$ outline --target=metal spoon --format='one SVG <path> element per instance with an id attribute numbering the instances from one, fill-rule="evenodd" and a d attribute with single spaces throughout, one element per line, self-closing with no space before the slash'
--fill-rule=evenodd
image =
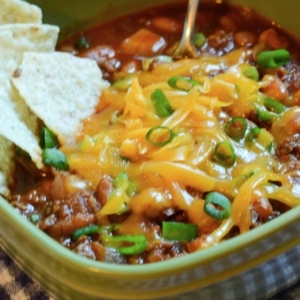
<path id="1" fill-rule="evenodd" d="M 195 21 L 197 13 L 197 11 L 200 0 L 189 0 L 189 1 L 186 18 L 184 24 L 183 32 L 181 40 L 173 55 L 173 59 L 176 60 L 186 58 L 196 58 L 197 56 L 197 51 L 194 45 L 193 41 L 194 33 Z"/>

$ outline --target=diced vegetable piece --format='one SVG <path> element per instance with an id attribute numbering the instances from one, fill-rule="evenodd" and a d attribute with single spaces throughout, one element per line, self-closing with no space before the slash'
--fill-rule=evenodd
<path id="1" fill-rule="evenodd" d="M 257 108 L 259 109 L 256 110 L 258 118 L 258 119 L 262 121 L 270 122 L 274 119 L 279 117 L 278 116 L 286 110 L 286 108 L 283 104 L 276 100 L 268 97 L 267 96 L 264 100 L 264 109 Z"/>
<path id="2" fill-rule="evenodd" d="M 160 89 L 156 89 L 151 95 L 151 100 L 155 108 L 157 115 L 162 118 L 170 116 L 174 111 L 174 110 L 169 101 L 162 90 Z"/>
<path id="3" fill-rule="evenodd" d="M 120 215 L 130 210 L 128 203 L 130 198 L 134 193 L 136 189 L 136 185 L 133 182 L 129 181 L 128 175 L 124 172 L 120 172 L 113 181 L 113 185 L 115 188 L 108 196 L 107 202 L 99 212 L 99 216 L 107 215 L 116 214 Z"/>
<path id="4" fill-rule="evenodd" d="M 29 218 L 29 221 L 33 223 L 34 224 L 36 224 L 40 219 L 40 215 L 36 213 L 32 214 L 31 214 Z"/>
<path id="5" fill-rule="evenodd" d="M 290 55 L 289 51 L 288 51 L 284 49 L 279 49 L 275 50 L 269 51 L 264 51 L 260 52 L 257 56 L 257 64 L 262 68 L 274 67 L 278 67 L 286 65 L 291 59 L 291 55 Z"/>
<path id="6" fill-rule="evenodd" d="M 251 129 L 249 133 L 248 140 L 256 144 L 259 148 L 264 149 L 269 151 L 272 147 L 274 140 L 274 138 L 272 134 L 265 129 L 263 128 L 255 127 Z"/>
<path id="7" fill-rule="evenodd" d="M 76 230 L 72 233 L 71 238 L 73 241 L 77 241 L 79 237 L 86 235 L 90 235 L 95 233 L 99 233 L 101 230 L 101 226 L 96 225 L 92 224 L 94 225 L 85 226 L 87 227 L 80 228 Z"/>
<path id="8" fill-rule="evenodd" d="M 142 62 L 142 67 L 144 71 L 148 71 L 150 67 L 150 65 L 154 62 L 167 63 L 171 63 L 173 61 L 171 56 L 164 55 L 161 55 L 157 56 L 149 58 L 145 58 Z"/>
<path id="9" fill-rule="evenodd" d="M 131 76 L 127 76 L 123 78 L 114 82 L 112 85 L 114 88 L 121 90 L 127 91 L 130 86 L 132 82 L 132 78 L 134 77 Z"/>
<path id="10" fill-rule="evenodd" d="M 124 172 L 120 172 L 117 176 L 113 181 L 113 186 L 116 188 L 120 188 L 123 184 L 127 184 L 126 192 L 128 196 L 132 196 L 135 191 L 136 187 L 135 184 L 130 181 L 129 180 L 128 175 Z"/>
<path id="11" fill-rule="evenodd" d="M 40 144 L 42 149 L 50 148 L 54 148 L 58 146 L 58 140 L 56 135 L 49 129 L 45 127 L 41 127 L 43 128 L 40 131 Z"/>
<path id="12" fill-rule="evenodd" d="M 262 128 L 256 127 L 255 127 L 251 129 L 248 136 L 249 141 L 253 142 L 253 141 L 257 139 L 260 133 L 261 129 Z"/>
<path id="13" fill-rule="evenodd" d="M 277 114 L 279 114 L 283 113 L 286 109 L 286 107 L 280 102 L 274 99 L 267 97 L 264 100 L 264 106 L 265 106 L 267 110 L 271 111 Z"/>
<path id="14" fill-rule="evenodd" d="M 42 157 L 45 164 L 45 165 L 50 166 L 52 166 L 60 170 L 68 170 L 69 168 L 69 166 L 65 155 L 64 154 L 64 153 L 57 149 L 53 148 L 49 149 L 44 149 L 42 153 Z"/>
<path id="15" fill-rule="evenodd" d="M 206 38 L 204 34 L 199 32 L 195 34 L 194 37 L 194 43 L 196 47 L 200 48 L 205 44 L 206 40 Z"/>
<path id="16" fill-rule="evenodd" d="M 249 66 L 251 67 L 246 68 L 243 73 L 243 75 L 249 78 L 254 80 L 255 81 L 259 81 L 259 75 L 258 70 L 253 66 Z"/>
<path id="17" fill-rule="evenodd" d="M 161 52 L 166 45 L 165 39 L 161 36 L 147 29 L 143 28 L 127 38 L 121 43 L 120 47 L 122 52 L 131 55 L 152 56 L 157 54 Z"/>
<path id="18" fill-rule="evenodd" d="M 87 37 L 81 36 L 76 42 L 74 46 L 75 46 L 76 49 L 80 50 L 85 49 L 89 47 L 89 44 L 86 38 Z"/>
<path id="19" fill-rule="evenodd" d="M 181 90 L 188 91 L 192 89 L 195 86 L 199 85 L 199 83 L 197 81 L 187 78 L 180 76 L 174 76 L 170 78 L 169 77 L 168 83 L 172 88 Z"/>
<path id="20" fill-rule="evenodd" d="M 178 222 L 173 222 L 163 221 L 162 226 L 162 235 L 166 240 L 177 241 L 190 241 L 196 238 L 198 234 L 198 226 L 194 224 L 190 224 Z"/>

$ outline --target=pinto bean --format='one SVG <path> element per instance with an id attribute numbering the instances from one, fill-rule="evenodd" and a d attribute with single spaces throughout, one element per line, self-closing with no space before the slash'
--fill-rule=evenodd
<path id="1" fill-rule="evenodd" d="M 110 59 L 114 57 L 115 55 L 115 51 L 111 46 L 105 45 L 98 45 L 98 46 L 91 48 L 79 54 L 80 57 L 84 57 L 89 58 L 96 61 L 98 64 L 102 64 L 103 63 L 108 59 Z"/>
<path id="2" fill-rule="evenodd" d="M 271 216 L 273 215 L 273 210 L 272 206 L 267 198 L 259 198 L 252 203 L 252 208 L 257 212 L 259 216 L 262 220 L 266 220 Z"/>
<path id="3" fill-rule="evenodd" d="M 241 47 L 245 46 L 249 47 L 255 44 L 257 39 L 257 37 L 252 33 L 248 31 L 239 31 L 234 34 L 234 41 L 237 46 Z"/>
<path id="4" fill-rule="evenodd" d="M 276 30 L 272 28 L 271 28 L 262 32 L 259 37 L 259 43 L 260 43 L 264 44 L 266 48 L 273 50 L 282 48 L 286 48 L 288 47 L 288 43 L 286 39 L 282 36 L 278 34 Z"/>
<path id="5" fill-rule="evenodd" d="M 130 74 L 136 72 L 136 71 L 141 69 L 141 63 L 135 60 L 131 60 L 133 61 L 130 61 L 122 65 L 124 66 L 121 67 L 121 71 L 123 71 Z"/>
<path id="6" fill-rule="evenodd" d="M 137 214 L 143 214 L 150 218 L 155 218 L 159 216 L 165 209 L 170 208 L 174 206 L 173 202 L 169 195 L 163 190 L 158 189 L 154 188 L 147 188 L 141 192 L 131 198 L 130 202 L 130 206 L 133 212 Z"/>
<path id="7" fill-rule="evenodd" d="M 37 205 L 35 204 L 43 205 L 47 200 L 47 195 L 43 190 L 43 189 L 39 187 L 39 188 L 29 191 L 21 196 L 22 195 L 14 195 L 10 200 L 11 203 L 18 202 L 22 203 L 18 205 L 20 205 L 20 206 L 28 204 L 30 204 Z"/>
<path id="8" fill-rule="evenodd" d="M 128 55 L 153 56 L 160 54 L 166 46 L 166 41 L 162 36 L 155 33 L 146 28 L 142 28 L 127 38 L 122 42 L 120 46 L 120 50 L 124 53 Z"/>
<path id="9" fill-rule="evenodd" d="M 52 198 L 53 199 L 62 199 L 66 197 L 67 197 L 66 181 L 66 177 L 59 173 L 57 173 L 51 185 L 50 195 Z"/>
<path id="10" fill-rule="evenodd" d="M 208 37 L 208 42 L 209 46 L 213 48 L 217 51 L 222 51 L 218 54 L 226 53 L 234 49 L 234 43 L 232 33 L 228 34 L 223 30 L 218 30 Z"/>
<path id="11" fill-rule="evenodd" d="M 96 221 L 96 216 L 92 214 L 88 214 L 78 213 L 74 215 L 72 215 L 64 219 L 61 219 L 56 222 L 51 226 L 48 228 L 47 233 L 51 236 L 55 238 L 58 238 L 66 236 L 70 236 L 75 230 L 89 225 Z"/>
<path id="12" fill-rule="evenodd" d="M 228 14 L 221 17 L 219 22 L 222 28 L 227 31 L 232 31 L 236 30 L 237 26 L 237 24 L 235 20 L 233 15 Z"/>
<path id="13" fill-rule="evenodd" d="M 113 191 L 113 187 L 112 183 L 113 179 L 109 177 L 104 177 L 99 183 L 96 190 L 97 199 L 101 204 L 103 206 L 106 204 L 108 195 Z"/>
<path id="14" fill-rule="evenodd" d="M 155 17 L 157 18 L 153 18 L 151 22 L 153 26 L 157 29 L 168 33 L 172 33 L 181 32 L 182 28 L 182 26 L 181 22 L 180 22 L 175 19 L 166 17 Z"/>
<path id="15" fill-rule="evenodd" d="M 261 91 L 265 94 L 271 98 L 275 99 L 281 102 L 284 102 L 289 96 L 289 94 L 285 83 L 280 80 L 280 79 L 270 75 L 265 75 L 262 80 L 263 82 L 267 82 L 268 83 L 267 86 L 262 88 Z"/>

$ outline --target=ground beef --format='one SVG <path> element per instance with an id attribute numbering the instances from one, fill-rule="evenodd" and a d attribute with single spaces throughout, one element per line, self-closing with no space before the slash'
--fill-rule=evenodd
<path id="1" fill-rule="evenodd" d="M 300 134 L 293 134 L 295 135 L 286 138 L 279 144 L 276 150 L 276 154 L 280 160 L 285 161 L 291 161 L 300 160 Z"/>
<path id="2" fill-rule="evenodd" d="M 38 224 L 41 229 L 45 231 L 51 236 L 57 239 L 62 237 L 71 235 L 76 229 L 84 227 L 89 225 L 96 221 L 96 213 L 101 207 L 91 193 L 83 192 L 81 193 L 70 194 L 66 199 L 60 200 L 56 200 L 53 202 L 51 214 L 46 218 L 41 220 L 39 224 Z"/>

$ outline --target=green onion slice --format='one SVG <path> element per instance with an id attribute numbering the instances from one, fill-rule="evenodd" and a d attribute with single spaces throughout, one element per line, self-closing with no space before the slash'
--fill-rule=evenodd
<path id="1" fill-rule="evenodd" d="M 257 127 L 255 127 L 251 129 L 248 136 L 248 140 L 251 142 L 255 141 L 259 137 L 261 130 L 261 128 Z"/>
<path id="2" fill-rule="evenodd" d="M 73 241 L 77 241 L 81 236 L 90 235 L 95 233 L 99 233 L 102 229 L 101 226 L 95 225 L 90 225 L 85 227 L 77 229 L 71 234 L 71 238 Z"/>
<path id="3" fill-rule="evenodd" d="M 262 150 L 272 151 L 273 147 L 274 139 L 273 135 L 265 129 L 263 128 L 255 127 L 251 129 L 248 136 L 248 140 L 253 143 L 257 146 Z"/>
<path id="4" fill-rule="evenodd" d="M 156 111 L 157 115 L 161 118 L 167 117 L 171 115 L 174 111 L 169 101 L 162 90 L 160 89 L 156 89 L 151 95 L 151 99 Z"/>
<path id="5" fill-rule="evenodd" d="M 235 163 L 236 159 L 236 154 L 235 156 L 234 150 L 231 144 L 226 141 L 225 141 L 218 143 L 215 148 L 214 155 L 214 156 L 217 162 L 226 167 L 230 167 L 231 166 Z"/>
<path id="6" fill-rule="evenodd" d="M 48 166 L 52 166 L 60 170 L 68 170 L 69 168 L 66 157 L 64 154 L 64 153 L 57 149 L 53 148 L 49 149 L 44 149 L 42 153 L 42 157 L 45 164 L 46 165 Z"/>
<path id="7" fill-rule="evenodd" d="M 275 119 L 279 117 L 277 116 L 281 114 L 286 110 L 286 108 L 283 104 L 276 100 L 271 98 L 265 97 L 264 100 L 264 108 L 262 109 L 259 108 L 256 110 L 257 116 L 260 121 L 271 122 Z"/>
<path id="8" fill-rule="evenodd" d="M 267 51 L 263 51 L 258 54 L 256 59 L 257 63 L 261 68 L 276 67 L 282 66 L 286 64 L 291 60 L 291 57 L 290 52 L 284 49 L 276 49 L 278 50 Z"/>
<path id="9" fill-rule="evenodd" d="M 42 127 L 40 131 L 40 145 L 42 149 L 50 148 L 54 148 L 58 146 L 58 140 L 56 135 L 49 129 L 45 127 Z"/>
<path id="10" fill-rule="evenodd" d="M 117 249 L 121 254 L 126 255 L 136 255 L 142 253 L 147 249 L 148 243 L 146 237 L 143 235 L 123 235 L 117 236 L 103 235 L 102 242 L 105 247 L 109 247 Z"/>
<path id="11" fill-rule="evenodd" d="M 134 194 L 136 190 L 136 186 L 133 182 L 129 181 L 128 180 L 126 192 L 129 197 L 134 195 Z"/>
<path id="12" fill-rule="evenodd" d="M 236 118 L 232 118 L 225 126 L 225 132 L 228 136 L 234 140 L 238 141 L 242 139 L 245 135 L 245 133 L 247 129 L 248 124 L 245 118 L 241 117 L 234 117 Z"/>
<path id="13" fill-rule="evenodd" d="M 205 195 L 205 202 L 204 209 L 205 213 L 214 218 L 218 220 L 222 220 L 226 219 L 230 216 L 231 208 L 231 203 L 229 199 L 227 197 L 220 193 L 216 192 L 211 192 Z"/>
<path id="14" fill-rule="evenodd" d="M 162 235 L 164 239 L 174 241 L 190 241 L 194 239 L 198 236 L 198 226 L 194 224 L 180 223 L 182 222 L 163 221 L 162 224 Z"/>
<path id="15" fill-rule="evenodd" d="M 113 187 L 117 188 L 121 186 L 125 181 L 128 181 L 128 175 L 124 172 L 120 172 L 115 178 L 112 183 L 113 185 Z"/>
<path id="16" fill-rule="evenodd" d="M 29 221 L 33 223 L 34 224 L 36 224 L 40 219 L 41 218 L 39 214 L 38 213 L 34 213 L 29 216 Z"/>
<path id="17" fill-rule="evenodd" d="M 206 38 L 204 34 L 199 32 L 197 33 L 195 33 L 194 38 L 194 43 L 196 47 L 200 48 L 205 44 L 206 40 Z"/>
<path id="18" fill-rule="evenodd" d="M 261 121 L 268 122 L 272 122 L 274 118 L 278 117 L 273 113 L 265 110 L 259 109 L 256 110 L 257 116 L 257 118 Z"/>
<path id="19" fill-rule="evenodd" d="M 102 233 L 108 234 L 107 233 L 117 229 L 118 224 L 103 225 L 99 226 L 99 225 L 92 224 L 85 227 L 76 229 L 71 235 L 71 239 L 74 241 L 76 241 L 82 236 L 90 235 L 92 234 L 99 233 L 103 234 Z"/>
<path id="20" fill-rule="evenodd" d="M 129 197 L 133 195 L 136 189 L 136 185 L 130 181 L 129 180 L 128 175 L 124 172 L 120 172 L 115 178 L 112 183 L 114 188 L 119 188 L 124 184 L 126 183 L 127 185 L 126 189 L 126 193 Z"/>
<path id="21" fill-rule="evenodd" d="M 269 111 L 271 111 L 277 114 L 279 114 L 283 113 L 286 109 L 286 107 L 280 102 L 274 99 L 267 97 L 264 100 L 264 104 L 265 108 Z"/>
<path id="22" fill-rule="evenodd" d="M 155 146 L 160 146 L 160 147 L 172 142 L 173 138 L 174 140 L 175 135 L 174 131 L 169 128 L 165 126 L 159 126 L 152 128 L 148 131 L 146 135 L 146 139 L 147 141 Z M 154 138 L 155 134 L 160 132 L 162 131 L 166 131 L 164 132 L 168 134 L 167 138 L 163 140 Z"/>
<path id="23" fill-rule="evenodd" d="M 132 82 L 133 76 L 127 76 L 123 78 L 116 81 L 112 84 L 113 87 L 119 90 L 126 91 L 127 91 L 129 87 L 130 87 Z"/>
<path id="24" fill-rule="evenodd" d="M 79 50 L 88 48 L 89 46 L 89 44 L 86 38 L 87 37 L 81 36 L 76 42 L 74 46 L 75 46 L 75 48 Z"/>
<path id="25" fill-rule="evenodd" d="M 175 89 L 177 89 L 187 91 L 191 90 L 194 86 L 198 86 L 200 84 L 196 81 L 182 76 L 174 76 L 170 78 L 169 78 L 168 82 L 169 86 Z"/>
<path id="26" fill-rule="evenodd" d="M 253 66 L 249 66 L 251 67 L 246 68 L 243 73 L 243 75 L 249 78 L 254 80 L 255 81 L 259 81 L 259 73 L 257 69 Z"/>

